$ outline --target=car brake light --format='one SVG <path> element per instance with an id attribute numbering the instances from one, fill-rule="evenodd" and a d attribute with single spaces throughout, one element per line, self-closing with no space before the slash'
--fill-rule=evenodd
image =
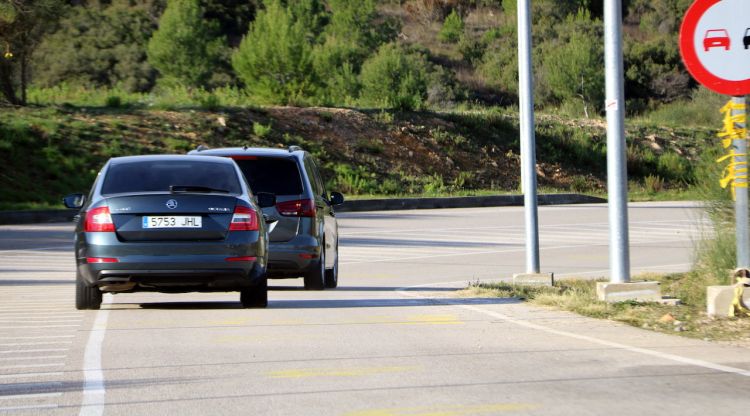
<path id="1" fill-rule="evenodd" d="M 232 231 L 258 231 L 258 218 L 256 212 L 252 208 L 243 206 L 236 206 L 231 220 L 229 230 Z"/>
<path id="2" fill-rule="evenodd" d="M 225 261 L 230 262 L 250 262 L 255 261 L 258 259 L 256 257 L 250 256 L 244 256 L 240 257 L 229 257 L 225 259 Z"/>
<path id="3" fill-rule="evenodd" d="M 314 201 L 310 199 L 305 199 L 303 200 L 299 200 L 280 202 L 276 204 L 276 208 L 280 215 L 285 216 L 308 217 L 315 217 L 316 211 Z"/>
<path id="4" fill-rule="evenodd" d="M 115 228 L 108 206 L 104 206 L 89 210 L 86 214 L 84 230 L 86 232 L 114 232 Z"/>
<path id="5" fill-rule="evenodd" d="M 119 259 L 115 258 L 111 258 L 93 257 L 87 257 L 86 259 L 87 263 L 117 263 Z"/>

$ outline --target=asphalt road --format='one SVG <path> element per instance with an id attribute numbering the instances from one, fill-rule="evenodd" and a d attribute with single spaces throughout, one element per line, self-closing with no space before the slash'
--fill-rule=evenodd
<path id="1" fill-rule="evenodd" d="M 106 296 L 102 311 L 77 312 L 73 307 L 73 268 L 70 225 L 0 226 L 0 413 L 65 415 L 218 414 L 390 416 L 413 415 L 626 415 L 639 414 L 719 415 L 746 412 L 750 403 L 750 350 L 658 334 L 626 326 L 527 306 L 514 300 L 451 298 L 450 291 L 474 280 L 503 279 L 524 269 L 522 211 L 521 207 L 341 214 L 341 288 L 322 292 L 303 292 L 300 280 L 273 281 L 268 310 L 239 310 L 238 294 L 125 294 Z M 599 277 L 607 273 L 607 211 L 604 205 L 540 207 L 542 269 L 557 275 Z M 704 234 L 700 210 L 686 203 L 632 204 L 631 209 L 631 256 L 634 272 L 683 270 L 690 267 L 693 242 Z"/>

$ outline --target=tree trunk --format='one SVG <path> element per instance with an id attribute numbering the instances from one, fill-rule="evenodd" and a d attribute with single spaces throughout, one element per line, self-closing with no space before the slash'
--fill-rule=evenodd
<path id="1" fill-rule="evenodd" d="M 21 104 L 16 94 L 13 81 L 13 68 L 11 63 L 7 61 L 5 62 L 0 62 L 0 92 L 8 103 L 15 105 L 19 105 Z"/>
<path id="2" fill-rule="evenodd" d="M 21 65 L 20 72 L 20 89 L 21 97 L 20 101 L 22 106 L 27 106 L 27 97 L 28 63 L 27 55 L 25 52 L 21 54 L 20 65 Z"/>

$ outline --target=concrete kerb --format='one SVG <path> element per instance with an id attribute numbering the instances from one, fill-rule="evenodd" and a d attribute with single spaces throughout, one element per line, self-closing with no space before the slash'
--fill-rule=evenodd
<path id="1" fill-rule="evenodd" d="M 458 197 L 430 198 L 407 198 L 350 200 L 336 208 L 336 212 L 355 212 L 423 209 L 460 208 L 519 206 L 523 206 L 523 195 L 499 195 L 497 196 Z M 0 211 L 0 225 L 11 224 L 25 224 L 63 222 L 70 222 L 79 211 L 73 210 L 36 210 L 34 211 Z M 537 196 L 539 205 L 559 205 L 593 203 L 605 203 L 605 199 L 579 194 L 546 194 Z"/>

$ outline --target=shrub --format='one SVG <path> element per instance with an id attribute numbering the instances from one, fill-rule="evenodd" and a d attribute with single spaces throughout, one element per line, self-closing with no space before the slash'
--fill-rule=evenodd
<path id="1" fill-rule="evenodd" d="M 380 47 L 377 53 L 363 64 L 361 76 L 362 88 L 361 101 L 364 105 L 379 108 L 385 108 L 401 110 L 413 110 L 422 108 L 427 96 L 429 65 L 426 58 L 421 53 L 411 52 L 393 42 Z"/>
<path id="2" fill-rule="evenodd" d="M 658 158 L 657 167 L 658 165 L 658 171 L 662 176 L 676 180 L 688 182 L 692 181 L 692 173 L 690 164 L 685 157 L 673 152 L 667 152 Z"/>
<path id="3" fill-rule="evenodd" d="M 121 96 L 113 95 L 109 95 L 111 96 L 107 96 L 105 102 L 105 106 L 111 108 L 118 108 L 122 106 L 122 101 L 120 97 Z"/>
<path id="4" fill-rule="evenodd" d="M 450 43 L 456 43 L 461 37 L 464 31 L 464 23 L 462 18 L 454 9 L 445 19 L 442 27 L 437 37 L 443 42 Z"/>
<path id="5" fill-rule="evenodd" d="M 260 138 L 264 138 L 265 137 L 271 132 L 272 128 L 271 124 L 265 125 L 262 124 L 257 122 L 253 122 L 253 134 Z"/>
<path id="6" fill-rule="evenodd" d="M 664 188 L 664 180 L 660 176 L 656 175 L 649 175 L 644 178 L 644 186 L 647 192 L 651 194 L 655 194 L 661 192 Z"/>

